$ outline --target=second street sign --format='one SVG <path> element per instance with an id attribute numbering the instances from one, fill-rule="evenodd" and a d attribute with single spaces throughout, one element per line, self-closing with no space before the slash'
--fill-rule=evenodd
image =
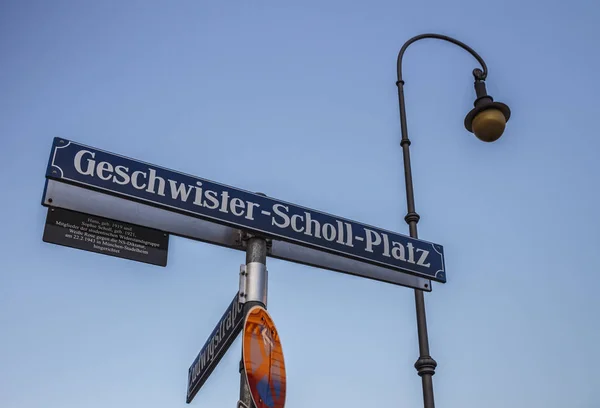
<path id="1" fill-rule="evenodd" d="M 219 321 L 198 355 L 188 370 L 188 385 L 186 402 L 190 403 L 194 397 L 218 364 L 241 330 L 244 319 L 243 309 L 244 305 L 238 302 L 239 294 L 237 292 L 234 298 Z"/>
<path id="2" fill-rule="evenodd" d="M 53 144 L 46 177 L 177 212 L 289 242 L 402 272 L 444 283 L 446 282 L 443 246 L 299 206 L 200 178 L 128 158 L 60 138 L 55 138 Z"/>

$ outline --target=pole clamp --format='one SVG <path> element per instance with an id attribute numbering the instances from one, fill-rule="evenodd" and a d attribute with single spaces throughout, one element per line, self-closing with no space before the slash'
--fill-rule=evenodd
<path id="1" fill-rule="evenodd" d="M 265 264 L 258 262 L 252 262 L 240 265 L 239 282 L 239 303 L 254 302 L 259 302 L 266 306 L 267 302 L 268 284 L 268 271 Z"/>
<path id="2" fill-rule="evenodd" d="M 237 230 L 237 235 L 235 238 L 235 244 L 241 249 L 246 249 L 248 244 L 248 240 L 254 237 L 260 238 L 266 240 L 267 250 L 267 255 L 272 255 L 272 243 L 273 243 L 271 238 L 267 238 L 263 236 L 258 234 L 254 234 L 247 232 L 243 230 Z"/>

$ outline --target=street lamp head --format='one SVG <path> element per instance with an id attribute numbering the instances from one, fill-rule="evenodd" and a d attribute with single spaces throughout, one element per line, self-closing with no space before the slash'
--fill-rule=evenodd
<path id="1" fill-rule="evenodd" d="M 474 103 L 474 108 L 466 115 L 464 123 L 466 129 L 470 132 L 474 133 L 477 138 L 485 142 L 493 142 L 500 138 L 504 131 L 506 124 L 510 117 L 511 113 L 510 109 L 506 104 L 498 102 L 494 102 L 492 97 L 487 94 L 484 79 L 481 74 L 481 70 L 475 70 L 473 73 L 475 77 L 475 87 L 477 98 Z"/>
<path id="2" fill-rule="evenodd" d="M 493 142 L 500 138 L 504 131 L 507 122 L 510 116 L 510 110 L 506 104 L 496 102 L 492 102 L 479 109 L 477 107 L 470 111 L 465 120 L 465 126 L 470 132 L 474 133 L 477 138 L 485 142 Z"/>

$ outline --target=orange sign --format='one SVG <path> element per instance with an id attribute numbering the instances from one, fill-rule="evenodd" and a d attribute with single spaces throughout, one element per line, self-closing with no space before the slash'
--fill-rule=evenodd
<path id="1" fill-rule="evenodd" d="M 253 306 L 247 314 L 243 331 L 243 343 L 242 348 L 244 365 L 248 384 L 256 408 L 283 408 L 285 404 L 286 390 L 286 377 L 284 359 L 281 343 L 273 321 L 267 311 L 262 306 Z"/>

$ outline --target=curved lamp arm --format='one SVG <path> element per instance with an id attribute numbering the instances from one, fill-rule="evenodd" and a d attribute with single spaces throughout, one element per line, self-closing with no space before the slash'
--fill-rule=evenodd
<path id="1" fill-rule="evenodd" d="M 399 52 L 397 60 L 397 74 L 398 82 L 403 83 L 402 72 L 402 62 L 403 56 L 407 48 L 413 43 L 422 39 L 427 39 L 427 38 L 443 40 L 454 44 L 462 48 L 468 52 L 478 61 L 483 70 L 475 69 L 472 74 L 475 76 L 476 80 L 483 81 L 487 78 L 488 71 L 487 66 L 481 56 L 470 47 L 462 42 L 450 37 L 444 35 L 431 33 L 426 33 L 411 38 L 404 44 Z"/>

